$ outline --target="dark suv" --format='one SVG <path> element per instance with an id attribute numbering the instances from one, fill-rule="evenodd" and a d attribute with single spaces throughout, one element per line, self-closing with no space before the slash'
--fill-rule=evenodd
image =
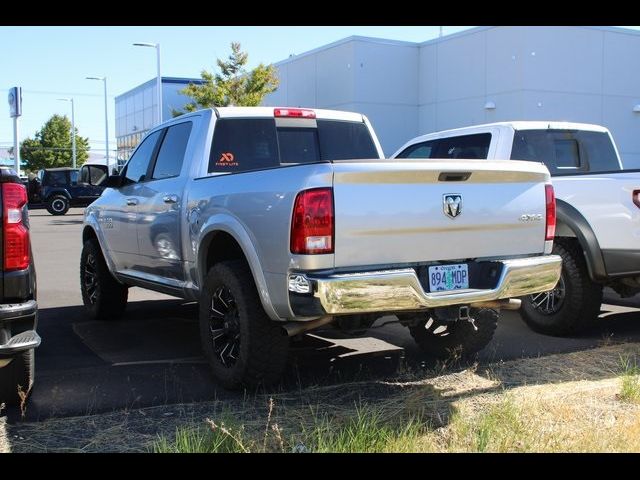
<path id="1" fill-rule="evenodd" d="M 40 343 L 40 338 L 35 331 L 37 324 L 36 282 L 35 269 L 31 250 L 26 189 L 13 169 L 0 168 L 0 212 L 2 217 L 0 235 L 0 404 L 17 404 L 27 396 L 32 386 L 34 375 L 34 350 Z"/>
<path id="2" fill-rule="evenodd" d="M 71 206 L 85 207 L 98 198 L 102 193 L 105 187 L 104 183 L 108 175 L 108 168 L 104 165 L 95 165 L 83 165 L 80 169 L 66 168 L 54 168 L 41 170 L 38 175 L 41 181 L 38 195 L 51 215 L 64 215 Z"/>

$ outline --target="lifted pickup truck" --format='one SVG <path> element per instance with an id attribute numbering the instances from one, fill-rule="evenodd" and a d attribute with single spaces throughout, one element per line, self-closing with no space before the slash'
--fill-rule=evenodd
<path id="1" fill-rule="evenodd" d="M 204 110 L 173 119 L 152 130 L 139 145 L 118 177 L 109 177 L 109 189 L 85 211 L 80 280 L 84 304 L 95 318 L 111 319 L 121 316 L 127 303 L 127 287 L 136 286 L 198 301 L 202 348 L 216 378 L 227 388 L 249 387 L 278 381 L 286 364 L 289 337 L 330 324 L 349 331 L 366 329 L 382 315 L 396 314 L 422 348 L 437 355 L 476 353 L 492 339 L 500 308 L 517 308 L 519 302 L 511 298 L 548 290 L 558 282 L 562 259 L 551 254 L 556 207 L 547 167 L 529 162 L 495 162 L 477 161 L 409 162 L 386 161 L 368 119 L 359 113 L 292 108 L 235 107 Z"/>
<path id="2" fill-rule="evenodd" d="M 522 317 L 532 329 L 545 334 L 562 335 L 573 334 L 591 326 L 597 321 L 603 296 L 603 286 L 609 286 L 623 297 L 633 296 L 640 291 L 640 170 L 624 170 L 611 134 L 606 128 L 597 125 L 561 122 L 506 122 L 468 127 L 429 134 L 412 139 L 392 156 L 399 159 L 424 158 L 472 158 L 493 160 L 499 158 L 543 162 L 550 169 L 557 198 L 557 226 L 555 236 L 554 252 L 564 258 L 562 276 L 552 291 L 528 296 L 522 304 Z"/>
<path id="3" fill-rule="evenodd" d="M 0 402 L 9 405 L 17 404 L 24 400 L 29 393 L 34 379 L 34 350 L 40 343 L 40 338 L 35 331 L 37 324 L 36 282 L 34 263 L 31 252 L 26 189 L 13 169 L 0 168 L 0 213 L 2 220 L 0 234 Z"/>

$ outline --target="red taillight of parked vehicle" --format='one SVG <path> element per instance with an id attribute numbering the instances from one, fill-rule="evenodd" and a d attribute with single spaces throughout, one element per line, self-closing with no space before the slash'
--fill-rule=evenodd
<path id="1" fill-rule="evenodd" d="M 28 268 L 29 264 L 29 232 L 24 223 L 23 212 L 25 206 L 27 202 L 27 194 L 24 186 L 16 183 L 6 183 L 2 185 L 2 202 L 4 229 L 4 271 L 20 270 Z"/>
<path id="2" fill-rule="evenodd" d="M 640 189 L 638 190 L 634 190 L 632 194 L 632 198 L 635 205 L 639 208 L 640 208 Z"/>
<path id="3" fill-rule="evenodd" d="M 555 235 L 556 223 L 556 203 L 554 191 L 553 186 L 549 184 L 545 185 L 546 203 L 546 231 L 545 240 L 553 240 Z"/>
<path id="4" fill-rule="evenodd" d="M 333 193 L 332 188 L 317 188 L 300 192 L 297 196 L 294 205 L 292 221 L 290 247 L 291 253 L 300 254 L 326 254 L 334 252 L 334 216 Z"/>
<path id="5" fill-rule="evenodd" d="M 309 109 L 291 108 L 275 108 L 274 111 L 274 117 L 302 118 L 315 119 L 316 117 L 315 111 Z"/>

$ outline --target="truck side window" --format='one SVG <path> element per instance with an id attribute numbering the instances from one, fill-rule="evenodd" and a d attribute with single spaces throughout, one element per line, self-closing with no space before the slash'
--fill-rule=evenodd
<path id="1" fill-rule="evenodd" d="M 417 143 L 408 147 L 395 157 L 397 158 L 431 158 L 431 154 L 434 148 L 434 146 L 437 140 L 428 141 Z"/>
<path id="2" fill-rule="evenodd" d="M 158 140 L 162 131 L 160 130 L 147 136 L 133 154 L 125 167 L 125 183 L 137 183 L 144 180 L 153 154 Z"/>
<path id="3" fill-rule="evenodd" d="M 436 158 L 451 159 L 455 158 L 466 159 L 487 159 L 489 148 L 491 141 L 491 133 L 482 133 L 480 134 L 473 134 L 439 139 L 437 146 L 432 150 L 430 158 Z"/>
<path id="4" fill-rule="evenodd" d="M 181 170 L 183 163 L 187 145 L 192 127 L 192 122 L 189 121 L 169 127 L 161 145 L 153 171 L 152 178 L 157 179 L 172 177 L 180 175 Z"/>
<path id="5" fill-rule="evenodd" d="M 239 172 L 275 167 L 280 165 L 275 123 L 274 118 L 224 118 L 216 121 L 208 168 L 208 173 Z"/>

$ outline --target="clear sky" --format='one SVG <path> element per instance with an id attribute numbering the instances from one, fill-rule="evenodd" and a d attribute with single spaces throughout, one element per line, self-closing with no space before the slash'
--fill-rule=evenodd
<path id="1" fill-rule="evenodd" d="M 120 27 L 98 26 L 53 27 L 35 26 L 31 27 L 0 27 L 0 64 L 2 68 L 0 95 L 4 108 L 0 108 L 0 148 L 11 147 L 13 140 L 13 123 L 6 100 L 9 87 L 20 86 L 23 90 L 23 115 L 20 119 L 20 140 L 34 134 L 55 113 L 71 117 L 71 103 L 56 100 L 63 97 L 74 97 L 76 127 L 80 135 L 89 137 L 92 152 L 104 154 L 104 107 L 103 84 L 98 81 L 85 80 L 86 76 L 107 77 L 110 150 L 115 150 L 115 114 L 114 97 L 156 76 L 156 58 L 154 49 L 131 46 L 135 42 L 161 43 L 161 68 L 163 76 L 199 77 L 201 69 L 214 70 L 216 58 L 225 58 L 230 52 L 230 43 L 237 40 L 249 54 L 249 66 L 280 61 L 292 54 L 299 54 L 351 35 L 360 35 L 411 41 L 424 41 L 439 36 L 438 26 L 412 27 L 367 27 L 363 26 L 319 27 L 245 27 Z M 470 27 L 444 26 L 444 34 L 453 33 Z"/>
<path id="2" fill-rule="evenodd" d="M 20 138 L 32 136 L 53 113 L 70 115 L 71 103 L 56 100 L 62 97 L 73 97 L 75 105 L 75 122 L 81 136 L 88 136 L 94 153 L 104 154 L 104 107 L 103 86 L 102 82 L 86 80 L 87 76 L 107 76 L 110 150 L 115 150 L 115 132 L 114 97 L 156 76 L 156 58 L 154 49 L 131 46 L 135 42 L 161 43 L 162 76 L 199 77 L 201 69 L 214 70 L 216 58 L 229 55 L 231 41 L 239 41 L 249 54 L 249 67 L 261 63 L 272 63 L 352 35 L 359 35 L 419 42 L 438 37 L 440 26 L 368 27 L 364 26 L 314 27 L 230 27 L 111 27 L 107 26 L 81 27 L 0 27 L 0 64 L 2 68 L 0 94 L 5 100 L 9 87 L 20 86 L 23 90 L 23 115 L 20 120 Z M 4 109 L 0 108 L 0 148 L 12 146 L 13 128 L 6 102 Z M 471 27 L 443 26 L 444 35 L 454 33 Z"/>

